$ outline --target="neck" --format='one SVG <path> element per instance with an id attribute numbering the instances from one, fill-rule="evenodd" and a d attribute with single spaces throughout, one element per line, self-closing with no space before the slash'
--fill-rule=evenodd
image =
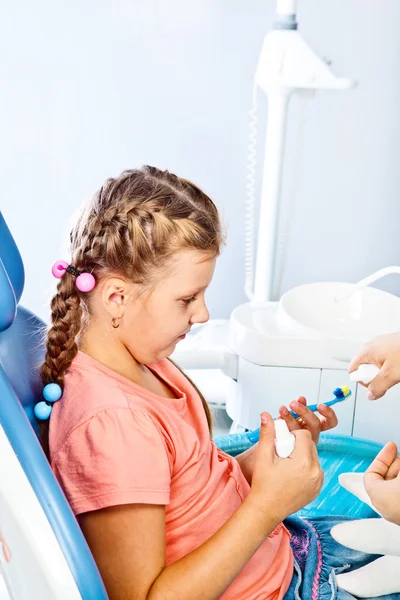
<path id="1" fill-rule="evenodd" d="M 140 385 L 147 368 L 136 360 L 128 349 L 117 337 L 93 327 L 89 327 L 85 332 L 78 344 L 79 350 L 87 354 L 120 375 Z"/>

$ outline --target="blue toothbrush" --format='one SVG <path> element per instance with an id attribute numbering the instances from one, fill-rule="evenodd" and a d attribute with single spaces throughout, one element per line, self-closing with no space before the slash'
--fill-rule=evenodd
<path id="1" fill-rule="evenodd" d="M 334 396 L 334 399 L 324 403 L 327 406 L 331 406 L 343 401 L 350 397 L 352 393 L 350 389 L 346 386 L 336 388 L 333 392 Z M 259 441 L 260 428 L 252 431 L 245 434 L 249 441 L 253 444 Z M 307 408 L 313 412 L 317 411 L 318 403 L 313 405 L 309 405 Z M 291 410 L 290 409 L 290 414 L 296 419 L 300 418 L 300 415 Z"/>

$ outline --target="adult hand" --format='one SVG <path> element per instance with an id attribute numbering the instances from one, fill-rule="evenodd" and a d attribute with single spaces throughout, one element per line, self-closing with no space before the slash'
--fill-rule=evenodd
<path id="1" fill-rule="evenodd" d="M 397 456 L 397 445 L 390 441 L 381 451 L 369 467 L 364 476 L 364 486 L 373 504 L 384 518 L 400 526 L 400 457 Z"/>
<path id="2" fill-rule="evenodd" d="M 390 335 L 379 336 L 364 346 L 360 353 L 354 357 L 349 366 L 349 373 L 355 371 L 361 364 L 368 363 L 375 364 L 380 370 L 379 374 L 372 380 L 368 386 L 368 392 L 367 397 L 371 400 L 375 400 L 383 396 L 391 387 L 400 382 L 400 333 L 388 334 Z"/>

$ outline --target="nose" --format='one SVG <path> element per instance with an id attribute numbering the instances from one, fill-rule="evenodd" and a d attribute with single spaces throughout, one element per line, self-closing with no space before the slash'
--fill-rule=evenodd
<path id="1" fill-rule="evenodd" d="M 192 316 L 190 320 L 192 324 L 199 323 L 204 323 L 208 321 L 210 317 L 210 315 L 206 305 L 205 302 L 202 302 L 201 305 L 198 305 L 197 309 Z"/>

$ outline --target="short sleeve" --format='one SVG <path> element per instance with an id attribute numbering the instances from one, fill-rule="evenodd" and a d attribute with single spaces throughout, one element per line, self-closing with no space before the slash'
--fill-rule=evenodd
<path id="1" fill-rule="evenodd" d="M 168 449 L 162 433 L 150 416 L 143 412 L 133 411 L 128 408 L 114 408 L 101 411 L 73 431 L 52 459 L 52 468 L 75 514 L 79 514 L 121 504 L 140 503 L 165 505 L 169 503 L 170 497 L 171 470 Z"/>

